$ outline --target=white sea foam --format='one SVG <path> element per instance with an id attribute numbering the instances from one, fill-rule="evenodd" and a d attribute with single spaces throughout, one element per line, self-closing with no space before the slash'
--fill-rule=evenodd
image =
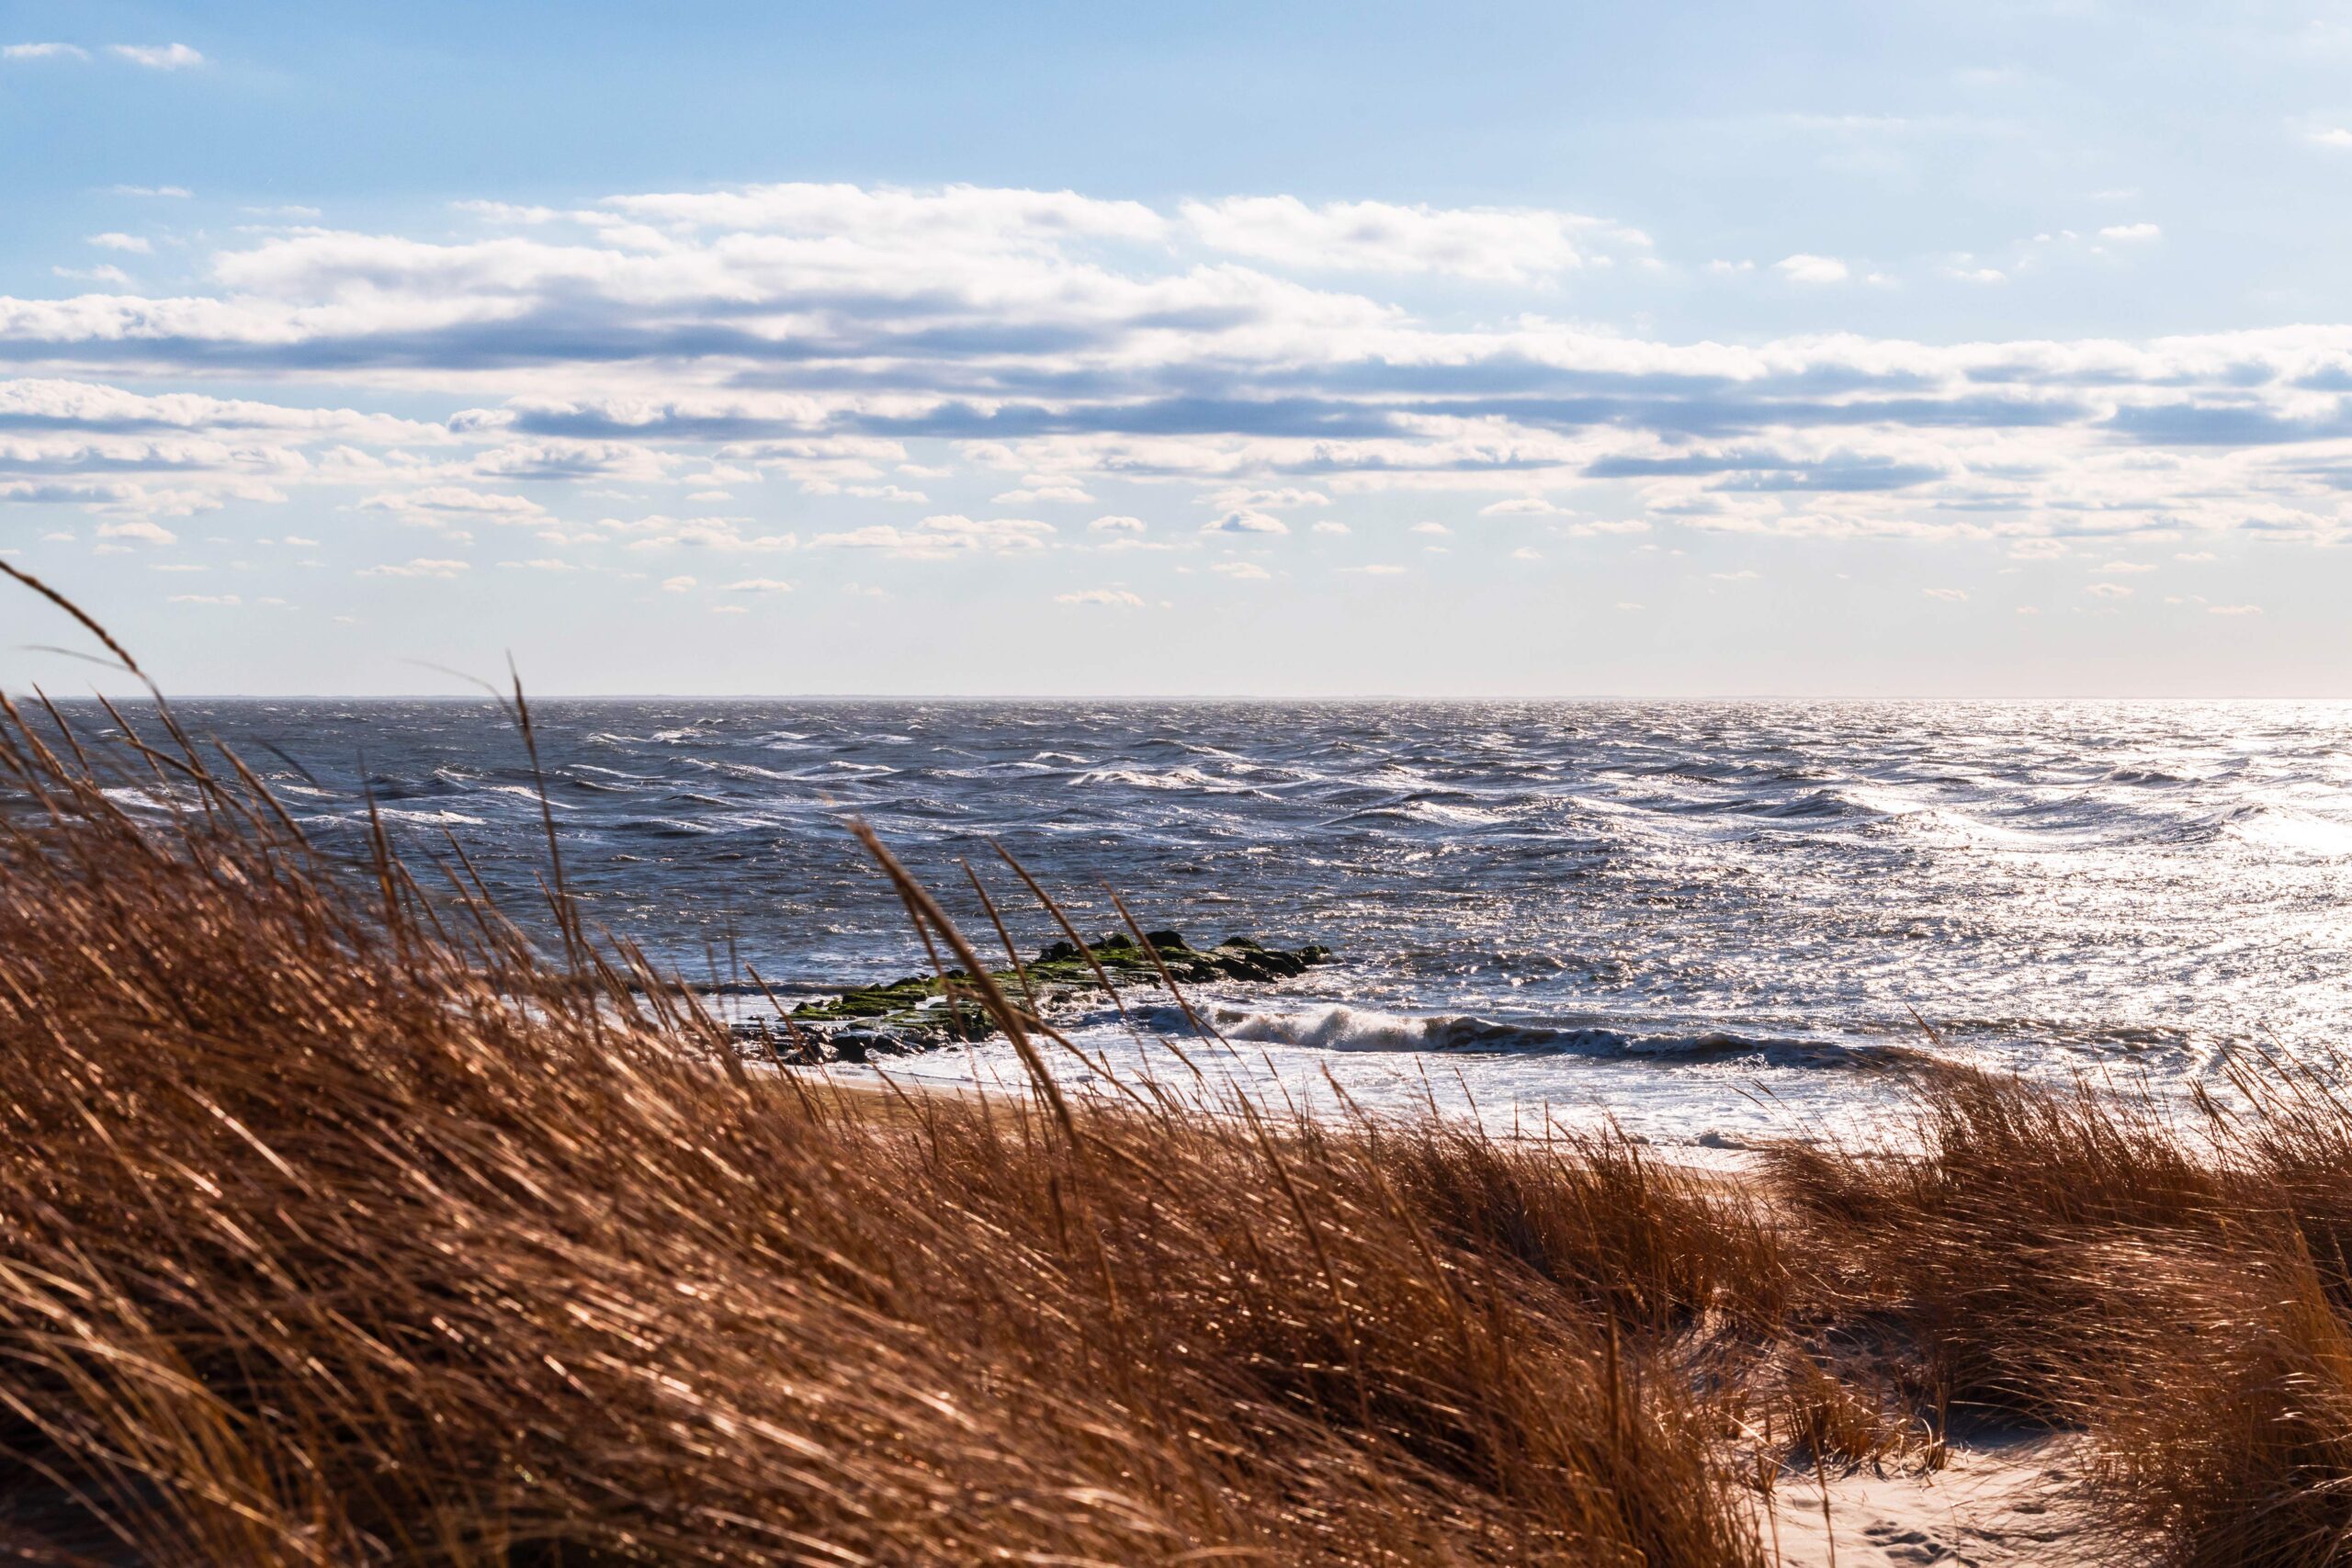
<path id="1" fill-rule="evenodd" d="M 1219 704 L 547 703 L 533 709 L 567 864 L 597 918 L 690 973 L 731 944 L 770 977 L 887 977 L 925 962 L 897 899 L 838 819 L 853 809 L 980 935 L 990 935 L 956 862 L 972 860 L 1024 949 L 1059 934 L 985 850 L 1002 840 L 1090 931 L 1115 923 L 1106 883 L 1148 927 L 1332 945 L 1340 962 L 1283 986 L 1206 989 L 1232 1043 L 1195 1054 L 1275 1096 L 1331 1098 L 1327 1070 L 1367 1106 L 1621 1117 L 1652 1137 L 1761 1137 L 1793 1108 L 1830 1121 L 1881 1100 L 1888 1045 L 2058 1073 L 2134 1071 L 2188 1083 L 2256 1043 L 2327 1064 L 2352 1027 L 2352 756 L 2346 705 L 1740 703 Z M 182 716 L 255 761 L 282 749 L 322 844 L 364 856 L 371 796 L 399 830 L 435 845 L 447 816 L 509 908 L 535 919 L 546 851 L 537 798 L 507 724 L 488 705 L 182 705 Z M 1081 1026 L 1122 1066 L 1191 1075 L 1158 1045 L 1133 1055 L 1114 1018 Z M 126 774 L 121 802 L 143 812 L 171 806 L 170 786 Z"/>

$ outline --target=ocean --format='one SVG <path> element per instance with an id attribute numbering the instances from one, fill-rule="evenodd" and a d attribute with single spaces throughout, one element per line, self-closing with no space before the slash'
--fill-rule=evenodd
<path id="1" fill-rule="evenodd" d="M 533 705 L 562 856 L 586 917 L 700 982 L 738 980 L 746 963 L 795 996 L 923 968 L 921 944 L 846 825 L 868 822 L 974 934 L 989 934 L 958 861 L 984 874 L 1026 949 L 1058 934 L 990 852 L 1001 841 L 1092 932 L 1114 929 L 1114 888 L 1146 927 L 1334 948 L 1337 959 L 1297 980 L 1201 996 L 1227 1043 L 1204 1047 L 1146 997 L 1132 1032 L 1106 1004 L 1078 1032 L 1114 1071 L 1193 1082 L 1160 1030 L 1219 1083 L 1279 1102 L 1477 1116 L 1498 1129 L 1610 1121 L 1658 1144 L 1700 1151 L 1787 1135 L 1865 1135 L 1897 1087 L 1885 1064 L 1912 1051 L 2045 1075 L 2214 1085 L 2249 1051 L 2330 1061 L 2352 1009 L 2352 704 L 2177 702 L 1033 702 L 626 699 Z M 183 722 L 235 748 L 322 844 L 364 853 L 368 802 L 419 849 L 458 839 L 513 913 L 531 917 L 547 857 L 534 779 L 519 737 L 498 707 L 481 701 L 253 700 L 179 703 Z M 892 1062 L 889 1072 L 962 1081 L 1018 1077 L 1002 1042 Z M 1057 1057 L 1074 1087 L 1097 1069 Z"/>

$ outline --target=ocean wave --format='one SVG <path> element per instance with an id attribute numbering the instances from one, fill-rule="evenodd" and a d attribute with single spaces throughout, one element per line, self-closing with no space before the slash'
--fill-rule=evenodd
<path id="1" fill-rule="evenodd" d="M 1432 799 L 1414 799 L 1367 807 L 1328 819 L 1324 827 L 1371 822 L 1389 822 L 1425 826 L 1453 827 L 1482 827 L 1509 821 L 1507 813 L 1482 807 L 1454 805 Z"/>
<path id="2" fill-rule="evenodd" d="M 1160 773 L 1119 768 L 1095 769 L 1074 776 L 1067 782 L 1073 786 L 1099 787 L 1106 785 L 1159 791 L 1186 791 L 1205 794 L 1243 795 L 1270 800 L 1275 797 L 1253 786 L 1217 778 L 1195 767 L 1184 766 Z"/>
<path id="3" fill-rule="evenodd" d="M 2314 859 L 2335 859 L 2352 854 L 2352 821 L 2287 807 L 2263 806 L 2236 814 L 2225 829 L 2234 837 L 2268 848 Z"/>
<path id="4" fill-rule="evenodd" d="M 501 795 L 517 798 L 536 807 L 543 802 L 541 792 L 536 785 L 519 784 L 492 784 L 478 786 L 481 793 Z M 560 811 L 573 809 L 570 804 L 559 799 L 549 798 L 544 803 Z"/>
<path id="5" fill-rule="evenodd" d="M 1264 1044 L 1288 1071 L 1350 1063 L 1363 1078 L 1411 1078 L 1431 1057 L 1488 1094 L 1542 1095 L 1549 1074 L 1599 1093 L 1706 1103 L 1757 1077 L 1752 1061 L 1852 1059 L 1779 1034 L 1925 1044 L 1902 1021 L 1916 1003 L 1955 1053 L 2182 1075 L 2220 1038 L 2329 1052 L 2352 1026 L 2352 706 L 2136 704 L 1042 704 L 548 702 L 533 715 L 563 850 L 582 881 L 609 865 L 599 912 L 662 959 L 696 969 L 736 910 L 764 909 L 742 934 L 763 973 L 897 974 L 921 960 L 899 904 L 841 820 L 864 818 L 944 897 L 964 886 L 956 859 L 974 858 L 1024 950 L 1059 934 L 984 851 L 1003 836 L 1048 890 L 1113 924 L 1106 883 L 1148 924 L 1324 941 L 1342 954 L 1346 979 L 1257 995 L 1264 1010 L 1341 999 L 1397 1014 L 1445 1013 L 1457 1021 L 1327 1024 L 1334 1053 Z M 435 813 L 481 819 L 454 827 L 495 893 L 534 908 L 546 845 L 536 782 L 511 726 L 491 704 L 184 704 L 182 716 L 266 770 L 325 843 L 362 853 L 369 793 L 408 840 L 438 835 Z M 107 780 L 141 821 L 196 800 L 145 773 Z M 1804 1091 L 1843 1092 L 1826 1072 L 1802 1077 Z"/>
<path id="6" fill-rule="evenodd" d="M 696 757 L 683 759 L 684 765 L 699 772 L 713 773 L 730 779 L 782 783 L 801 782 L 797 776 L 741 761 L 712 760 Z"/>
<path id="7" fill-rule="evenodd" d="M 629 819 L 610 824 L 606 830 L 664 838 L 696 839 L 716 836 L 728 830 L 728 826 L 705 820 L 661 818 Z"/>
<path id="8" fill-rule="evenodd" d="M 1602 1026 L 1493 1020 L 1472 1014 L 1401 1015 L 1341 1003 L 1293 1011 L 1261 1010 L 1226 1006 L 1212 1008 L 1208 1019 L 1228 1041 L 1290 1045 L 1329 1051 L 1467 1054 L 1506 1053 L 1572 1055 L 1611 1060 L 1647 1060 L 1673 1066 L 1754 1059 L 1773 1067 L 1849 1069 L 1883 1067 L 1917 1055 L 1907 1047 L 1878 1043 L 1850 1043 L 1793 1037 L 1749 1036 L 1718 1030 L 1691 1033 L 1634 1034 Z M 1159 1027 L 1182 1027 L 1183 1018 L 1175 1009 L 1161 1009 L 1153 1021 Z"/>

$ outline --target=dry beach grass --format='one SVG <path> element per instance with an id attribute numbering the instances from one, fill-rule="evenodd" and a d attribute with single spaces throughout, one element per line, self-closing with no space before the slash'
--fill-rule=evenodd
<path id="1" fill-rule="evenodd" d="M 1788 1148 L 1744 1185 L 1681 1172 L 1616 1137 L 1498 1142 L 1459 1129 L 1062 1098 L 1041 1074 L 1026 1097 L 879 1095 L 741 1058 L 689 997 L 568 919 L 545 955 L 492 908 L 460 858 L 323 864 L 252 776 L 145 705 L 85 736 L 44 708 L 0 718 L 0 1546 L 25 1561 L 117 1562 L 1502 1562 L 1759 1564 L 1830 1547 L 1868 1562 L 1867 1520 L 1812 1517 L 1840 1474 L 1934 1474 L 1971 1427 L 2075 1433 L 2083 1472 L 2042 1556 L 2206 1564 L 2334 1562 L 2352 1541 L 2352 1110 L 2322 1080 L 2270 1069 L 2186 1139 L 2145 1101 L 1938 1072 L 1917 1081 L 1917 1135 L 1894 1153 Z M 1001 995 L 980 998 L 1025 1052 L 1060 1049 Z M 961 942 L 910 882 L 910 911 L 947 950 Z M 171 810 L 130 809 L 106 790 L 128 783 Z"/>
<path id="2" fill-rule="evenodd" d="M 1453 1157 L 1442 1137 L 1391 1146 L 1354 1130 L 1204 1122 L 1105 1107 L 931 1099 L 880 1118 L 793 1074 L 744 1070 L 707 1020 L 618 963 L 544 964 L 464 883 L 432 899 L 385 853 L 356 880 L 324 869 L 235 769 L 159 729 L 152 750 L 74 740 L 13 713 L 0 757 L 26 804 L 0 848 L 0 1483 L 18 1552 L 162 1562 L 1482 1561 L 1755 1562 L 1758 1548 L 1736 1481 L 1713 1463 L 1710 1409 L 1643 1339 L 1648 1321 L 1704 1313 L 1714 1281 L 1680 1255 L 1713 1236 L 1707 1210 L 1664 1202 L 1647 1221 L 1617 1212 L 1631 1168 Z M 109 764 L 130 761 L 180 807 L 168 829 L 136 819 L 102 792 Z M 1677 1226 L 1688 1243 L 1650 1235 L 1629 1270 L 1611 1259 L 1626 1231 Z M 1636 1302 L 1639 1328 L 1599 1303 Z"/>

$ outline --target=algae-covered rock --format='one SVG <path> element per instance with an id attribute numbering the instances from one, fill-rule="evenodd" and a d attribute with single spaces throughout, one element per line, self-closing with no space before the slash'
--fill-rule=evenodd
<path id="1" fill-rule="evenodd" d="M 1141 943 L 1129 932 L 1113 931 L 1081 947 L 1066 939 L 1047 944 L 1018 972 L 1011 967 L 989 976 L 1007 997 L 1048 1011 L 1102 993 L 1097 966 L 1114 987 L 1159 987 L 1163 973 L 1181 986 L 1222 981 L 1262 982 L 1296 976 L 1331 956 L 1329 949 L 1314 943 L 1295 950 L 1272 949 L 1246 936 L 1228 937 L 1209 950 L 1193 949 L 1177 931 L 1147 931 Z M 831 999 L 802 1004 L 790 1014 L 791 1030 L 804 1042 L 800 1059 L 861 1062 L 990 1036 L 997 1032 L 967 973 L 956 969 L 944 976 L 908 976 L 883 985 L 848 987 Z"/>

